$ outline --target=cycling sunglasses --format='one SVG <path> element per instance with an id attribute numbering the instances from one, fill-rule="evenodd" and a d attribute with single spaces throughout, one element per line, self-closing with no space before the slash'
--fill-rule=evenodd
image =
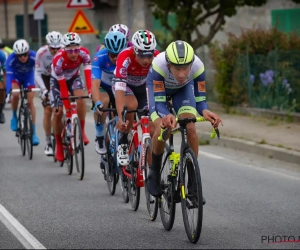
<path id="1" fill-rule="evenodd" d="M 80 52 L 80 48 L 76 48 L 74 49 L 65 49 L 65 50 L 68 54 L 72 54 L 75 53 L 76 54 Z"/>
<path id="2" fill-rule="evenodd" d="M 28 55 L 27 51 L 26 53 L 21 54 L 17 55 L 18 58 L 27 57 Z"/>
<path id="3" fill-rule="evenodd" d="M 109 57 L 113 59 L 117 58 L 118 54 L 116 54 L 108 53 Z"/>

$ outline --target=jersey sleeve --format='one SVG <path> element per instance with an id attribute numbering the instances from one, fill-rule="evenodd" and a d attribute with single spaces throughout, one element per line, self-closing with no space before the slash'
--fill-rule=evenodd
<path id="1" fill-rule="evenodd" d="M 42 59 L 42 54 L 44 53 L 45 47 L 44 49 L 43 47 L 39 49 L 36 54 L 35 67 L 35 71 L 34 76 L 36 83 L 42 90 L 46 88 L 43 80 L 41 75 L 42 75 L 43 71 L 44 73 L 45 66 Z"/>
<path id="2" fill-rule="evenodd" d="M 127 84 L 127 80 L 128 72 L 127 70 L 129 66 L 131 63 L 130 54 L 130 50 L 126 49 L 119 53 L 119 54 L 117 58 L 115 71 L 114 72 L 115 77 L 113 81 L 115 85 L 115 90 L 119 90 L 126 91 Z"/>
<path id="3" fill-rule="evenodd" d="M 0 51 L 0 55 L 1 69 L 4 71 L 2 72 L 6 72 L 6 54 L 5 56 L 4 52 Z"/>
<path id="4" fill-rule="evenodd" d="M 92 79 L 96 79 L 100 80 L 102 76 L 102 71 L 101 66 L 102 58 L 98 52 L 94 55 L 94 57 L 92 61 Z"/>
<path id="5" fill-rule="evenodd" d="M 91 68 L 92 70 L 91 63 L 90 54 L 88 50 L 86 48 L 82 47 L 79 49 L 81 50 L 81 54 L 83 62 L 84 75 L 85 75 L 87 89 L 89 93 L 91 89 L 91 79 L 92 81 Z"/>
<path id="6" fill-rule="evenodd" d="M 15 54 L 13 53 L 10 55 L 9 55 L 6 61 L 6 93 L 8 94 L 11 90 L 12 86 L 12 82 L 15 78 L 15 75 L 13 69 L 13 63 L 15 59 Z"/>
<path id="7" fill-rule="evenodd" d="M 204 64 L 203 67 L 199 69 L 195 75 L 194 82 L 194 93 L 196 101 L 196 107 L 197 111 L 201 116 L 203 111 L 203 110 L 207 109 L 208 111 L 208 105 L 206 102 L 206 96 L 205 77 L 205 73 Z"/>
<path id="8" fill-rule="evenodd" d="M 169 114 L 170 114 L 167 103 L 166 96 L 164 80 L 165 80 L 163 76 L 159 74 L 157 70 L 155 70 L 155 62 L 153 61 L 152 65 L 149 70 L 149 72 L 147 78 L 146 84 L 148 91 L 149 100 L 148 101 L 150 105 L 154 105 L 151 103 L 154 101 L 155 110 L 160 117 L 163 117 Z M 152 108 L 151 106 L 150 109 Z"/>
<path id="9" fill-rule="evenodd" d="M 62 52 L 57 52 L 59 53 L 55 55 L 52 62 L 52 74 L 58 81 L 62 80 L 66 80 L 65 79 L 63 72 L 62 66 L 64 62 L 64 58 L 62 54 Z"/>

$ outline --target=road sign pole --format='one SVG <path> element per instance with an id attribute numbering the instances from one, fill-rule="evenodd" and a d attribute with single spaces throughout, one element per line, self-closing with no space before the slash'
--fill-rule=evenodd
<path id="1" fill-rule="evenodd" d="M 38 24 L 38 46 L 41 47 L 42 45 L 42 37 L 41 22 L 44 18 L 44 11 L 43 0 L 34 0 L 34 7 L 33 5 L 34 13 L 34 20 L 37 20 Z"/>
<path id="2" fill-rule="evenodd" d="M 38 43 L 39 49 L 42 45 L 42 35 L 41 32 L 42 34 L 41 27 L 41 20 L 38 20 Z"/>

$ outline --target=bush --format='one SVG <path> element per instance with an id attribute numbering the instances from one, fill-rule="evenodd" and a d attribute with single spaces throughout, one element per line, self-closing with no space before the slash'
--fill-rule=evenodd
<path id="1" fill-rule="evenodd" d="M 280 110 L 300 111 L 297 101 L 299 102 L 300 90 L 300 37 L 295 34 L 286 34 L 279 31 L 275 28 L 268 30 L 255 29 L 243 31 L 239 38 L 233 34 L 229 34 L 229 39 L 227 44 L 221 46 L 216 43 L 211 46 L 211 51 L 212 59 L 216 67 L 215 86 L 220 103 L 226 108 L 236 105 L 250 106 L 262 108 L 276 108 Z"/>

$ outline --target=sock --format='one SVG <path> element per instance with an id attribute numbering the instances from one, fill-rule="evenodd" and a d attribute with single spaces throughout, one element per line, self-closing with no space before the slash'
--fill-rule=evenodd
<path id="1" fill-rule="evenodd" d="M 119 145 L 123 144 L 127 145 L 128 143 L 128 137 L 127 139 L 128 133 L 124 133 L 119 131 Z"/>
<path id="2" fill-rule="evenodd" d="M 0 104 L 0 115 L 2 113 L 4 104 Z"/>
<path id="3" fill-rule="evenodd" d="M 62 143 L 62 141 L 61 134 L 56 134 L 55 137 L 56 143 L 61 145 Z"/>
<path id="4" fill-rule="evenodd" d="M 51 143 L 51 135 L 46 135 L 46 141 L 47 145 L 50 145 Z"/>
<path id="5" fill-rule="evenodd" d="M 13 111 L 13 118 L 17 118 L 17 110 L 13 110 L 12 113 Z"/>
<path id="6" fill-rule="evenodd" d="M 104 124 L 97 125 L 97 122 L 95 122 L 96 136 L 96 137 L 100 137 L 104 136 Z"/>
<path id="7" fill-rule="evenodd" d="M 36 128 L 35 124 L 32 124 L 32 134 L 35 135 L 36 133 Z"/>
<path id="8" fill-rule="evenodd" d="M 85 130 L 85 120 L 81 120 L 80 122 L 83 133 Z"/>
<path id="9" fill-rule="evenodd" d="M 151 169 L 152 171 L 157 173 L 158 172 L 160 171 L 162 160 L 163 153 L 158 155 L 157 155 L 152 152 L 152 164 Z"/>

